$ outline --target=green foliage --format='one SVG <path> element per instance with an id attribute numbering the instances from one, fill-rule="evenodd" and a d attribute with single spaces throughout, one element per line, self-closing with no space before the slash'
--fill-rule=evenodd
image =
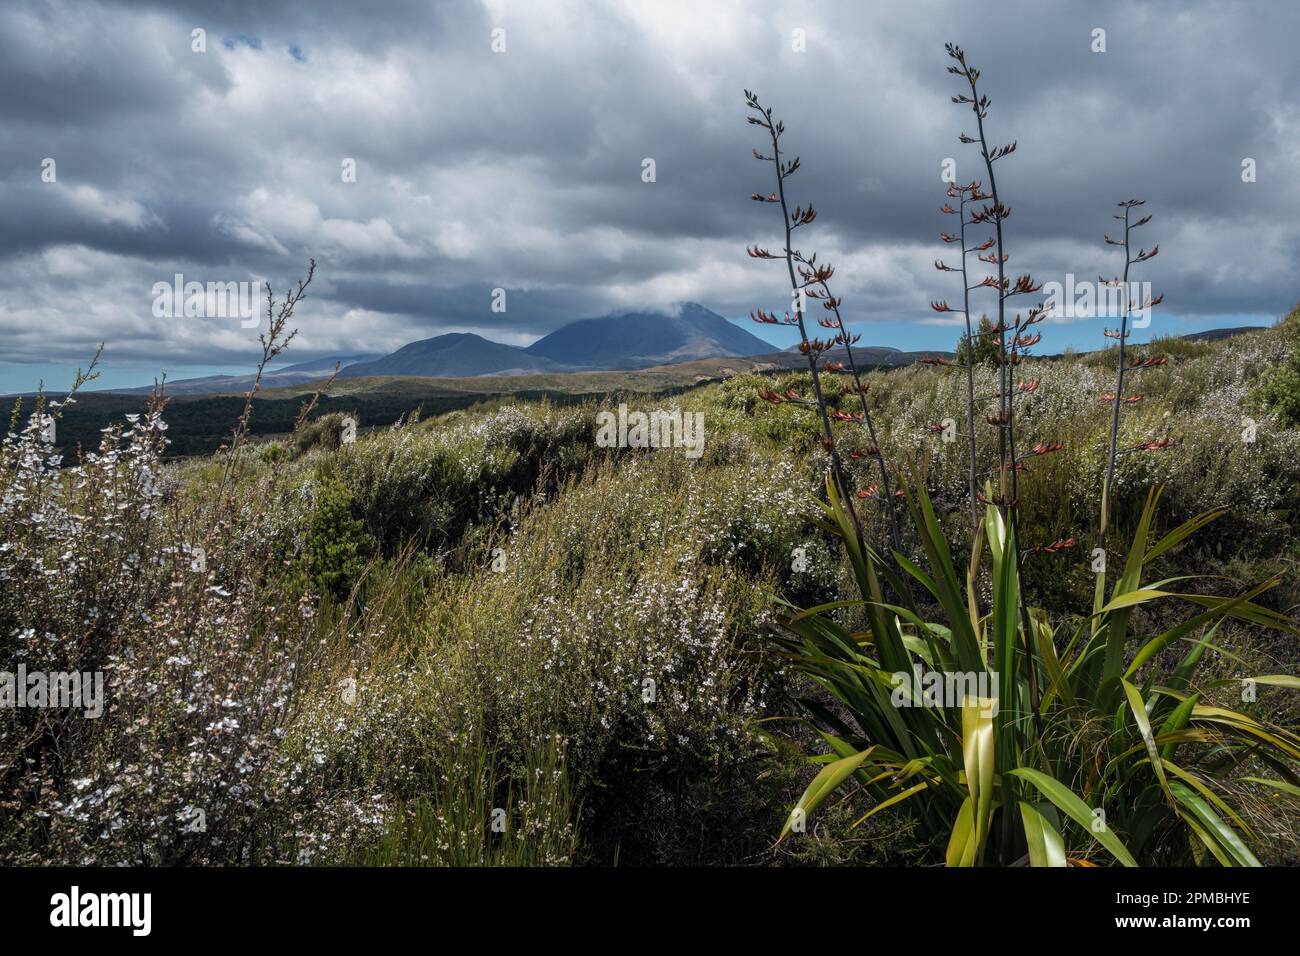
<path id="1" fill-rule="evenodd" d="M 1215 816 L 1267 862 L 1300 860 L 1297 803 L 1283 785 L 1295 762 L 1259 734 L 1295 747 L 1296 697 L 1261 681 L 1257 703 L 1239 704 L 1241 676 L 1294 670 L 1293 634 L 1200 602 L 1242 580 L 1293 576 L 1251 603 L 1293 607 L 1300 434 L 1275 414 L 1248 411 L 1258 376 L 1290 355 L 1279 329 L 1183 349 L 1169 342 L 1170 365 L 1140 373 L 1143 402 L 1125 411 L 1123 445 L 1170 434 L 1172 450 L 1121 457 L 1114 542 L 1159 539 L 1141 528 L 1148 486 L 1162 484 L 1161 515 L 1173 528 L 1208 509 L 1231 509 L 1142 568 L 1196 579 L 1155 588 L 1196 596 L 1133 599 L 1088 621 L 1094 581 L 1085 547 L 1027 558 L 1025 582 L 1040 640 L 1041 741 L 1027 708 L 1026 661 L 1005 567 L 983 552 L 977 620 L 946 569 L 967 545 L 964 445 L 943 443 L 927 426 L 964 413 L 965 371 L 916 366 L 864 375 L 889 458 L 916 457 L 931 508 L 903 526 L 904 547 L 944 599 L 914 575 L 915 618 L 852 602 L 880 565 L 805 514 L 828 464 L 809 408 L 758 401 L 757 388 L 812 394 L 807 372 L 749 375 L 628 404 L 704 411 L 704 456 L 594 447 L 594 413 L 610 399 L 564 403 L 499 398 L 457 411 L 421 396 L 436 417 L 396 427 L 358 397 L 338 395 L 305 438 L 288 434 L 229 463 L 224 455 L 167 462 L 120 427 L 98 461 L 77 472 L 51 467 L 31 430 L 0 473 L 0 643 L 50 668 L 129 659 L 109 677 L 117 707 L 98 722 L 28 709 L 0 713 L 0 742 L 18 756 L 0 776 L 0 861 L 19 862 L 534 864 L 594 863 L 902 864 L 980 858 L 985 862 L 1111 859 L 1065 794 L 1106 811 L 1115 839 L 1139 862 L 1239 854 Z M 1026 359 L 1021 377 L 1043 382 L 1019 407 L 1025 440 L 1062 439 L 1062 451 L 1030 462 L 1021 476 L 1023 548 L 1088 533 L 1104 454 L 1109 358 Z M 882 648 L 896 665 L 971 656 L 1012 673 L 1005 722 L 966 725 L 960 712 L 889 708 Z M 771 840 L 816 772 L 882 741 L 796 836 Z M 775 622 L 770 594 L 818 612 L 794 623 L 816 630 L 820 657 L 785 666 L 765 637 Z M 1126 683 L 1137 692 L 1161 756 L 1230 807 L 1231 815 L 1165 763 L 1162 788 Z M 1131 675 L 1125 672 L 1151 640 L 1210 610 L 1224 613 L 1175 638 Z M 300 399 L 254 407 L 266 431 L 288 432 Z M 225 442 L 231 433 L 181 400 L 167 412 Z M 209 834 L 180 835 L 172 822 L 188 806 L 209 806 Z M 330 441 L 344 410 L 368 424 L 352 445 Z M 868 541 L 884 541 L 879 502 L 859 501 Z M 830 407 L 855 411 L 841 375 L 825 375 Z M 210 738 L 227 700 L 239 701 L 238 728 Z M 207 574 L 174 557 L 194 544 L 207 546 Z M 836 431 L 847 458 L 865 439 L 847 422 Z M 875 480 L 869 460 L 848 460 L 857 488 Z M 1179 691 L 1178 664 L 1203 645 L 1186 688 Z M 978 394 L 996 390 L 994 366 L 975 368 Z M 1258 442 L 1240 440 L 1244 413 L 1259 419 Z M 890 775 L 854 794 L 865 767 Z M 923 787 L 861 822 L 868 811 L 919 784 Z M 494 810 L 504 810 L 509 841 L 490 827 Z M 1182 730 L 1165 726 L 1193 695 Z M 951 839 L 968 797 L 970 827 Z M 804 699 L 799 722 L 769 720 L 790 711 Z"/>
<path id="2" fill-rule="evenodd" d="M 1296 307 L 1279 326 L 1285 338 L 1289 352 L 1285 361 L 1277 364 L 1264 372 L 1253 396 L 1257 404 L 1263 408 L 1274 411 L 1285 424 L 1291 427 L 1300 427 L 1300 307 Z"/>
<path id="3" fill-rule="evenodd" d="M 1001 364 L 1001 350 L 992 320 L 986 315 L 982 315 L 972 337 L 973 341 L 974 364 L 996 367 Z M 959 365 L 967 365 L 968 345 L 966 336 L 963 331 L 955 348 L 955 362 Z"/>
<path id="4" fill-rule="evenodd" d="M 764 667 L 763 648 L 751 637 L 771 620 L 768 596 L 779 575 L 791 575 L 821 598 L 833 585 L 833 566 L 813 559 L 803 573 L 790 571 L 790 550 L 809 539 L 792 487 L 796 467 L 782 456 L 737 440 L 729 463 L 708 466 L 673 453 L 628 452 L 598 459 L 546 498 L 535 498 L 504 528 L 481 540 L 467 527 L 454 562 L 415 558 L 407 551 L 368 570 L 361 602 L 319 607 L 316 620 L 338 656 L 316 672 L 319 688 L 292 732 L 290 744 L 315 760 L 339 796 L 360 793 L 383 796 L 380 833 L 367 830 L 345 849 L 335 844 L 312 857 L 322 862 L 479 860 L 488 863 L 569 859 L 605 863 L 739 863 L 765 855 L 783 803 L 792 797 L 787 776 L 756 784 L 766 750 L 752 732 L 779 680 Z M 531 846 L 508 850 L 493 834 L 479 843 L 484 808 L 503 808 L 517 832 L 528 811 L 521 788 L 556 737 L 561 743 L 567 796 L 543 794 L 557 809 Z M 437 426 L 510 440 L 516 412 Z M 443 851 L 430 849 L 436 821 L 445 818 L 457 835 Z M 397 430 L 368 436 L 338 456 L 402 438 Z M 580 842 L 573 854 L 557 850 L 569 821 Z M 355 680 L 355 700 L 340 705 L 336 687 Z M 493 780 L 490 794 L 473 781 Z"/>
<path id="5" fill-rule="evenodd" d="M 480 736 L 468 738 L 458 754 L 441 773 L 432 791 L 402 802 L 390 816 L 383 834 L 373 844 L 360 848 L 355 864 L 370 866 L 563 866 L 572 862 L 578 847 L 577 814 L 559 740 L 551 739 L 530 750 L 517 779 L 499 780 L 497 755 L 490 752 Z"/>
<path id="6" fill-rule="evenodd" d="M 470 526 L 490 526 L 501 520 L 516 497 L 544 490 L 585 467 L 596 451 L 593 444 L 594 412 L 560 410 L 547 405 L 529 410 L 513 404 L 490 416 L 440 423 L 440 427 L 407 426 L 390 429 L 370 440 L 353 445 L 331 460 L 336 476 L 351 492 L 359 515 L 386 555 L 394 554 L 407 544 L 438 553 L 457 544 Z"/>
<path id="7" fill-rule="evenodd" d="M 1262 406 L 1275 411 L 1284 422 L 1293 427 L 1300 426 L 1300 368 L 1295 365 L 1287 365 L 1272 370 L 1266 375 L 1255 393 L 1255 397 Z"/>
<path id="8" fill-rule="evenodd" d="M 273 465 L 285 459 L 287 454 L 285 445 L 277 441 L 270 441 L 261 446 L 259 456 L 262 464 Z"/>
<path id="9" fill-rule="evenodd" d="M 462 713 L 488 726 L 501 760 L 519 761 L 529 752 L 540 729 L 568 740 L 566 764 L 575 798 L 583 807 L 584 856 L 602 862 L 683 862 L 740 858 L 766 845 L 773 803 L 755 806 L 752 775 L 743 769 L 760 751 L 748 731 L 761 712 L 768 684 L 755 650 L 742 644 L 766 623 L 771 576 L 762 557 L 748 553 L 770 536 L 792 541 L 802 528 L 770 459 L 759 458 L 706 472 L 679 455 L 653 455 L 608 462 L 567 483 L 554 501 L 527 513 L 503 548 L 503 569 L 494 572 L 485 553 L 475 572 L 455 577 L 431 603 L 428 630 L 439 637 L 429 660 L 430 739 L 455 733 Z"/>
<path id="10" fill-rule="evenodd" d="M 78 469 L 62 469 L 36 418 L 0 444 L 0 659 L 24 661 L 33 671 L 101 672 L 108 705 L 90 721 L 78 707 L 0 708 L 0 860 L 10 864 L 190 865 L 272 862 L 291 854 L 303 820 L 319 820 L 321 790 L 310 761 L 290 761 L 280 743 L 302 700 L 300 678 L 317 654 L 310 616 L 286 601 L 278 574 L 281 546 L 266 507 L 283 493 L 255 458 L 203 464 L 194 487 L 182 485 L 163 459 L 167 431 L 161 402 L 154 401 L 143 418 L 109 428 Z M 197 828 L 199 807 L 211 825 Z"/>
<path id="11" fill-rule="evenodd" d="M 300 427 L 294 436 L 294 443 L 297 454 L 302 454 L 311 449 L 318 447 L 327 451 L 335 451 L 340 447 L 345 416 L 339 412 L 332 412 L 320 416 Z"/>
<path id="12" fill-rule="evenodd" d="M 365 570 L 375 551 L 375 541 L 354 512 L 352 497 L 346 488 L 336 480 L 322 477 L 310 485 L 312 504 L 305 528 L 301 569 L 308 585 L 315 593 L 341 599 L 347 597 Z"/>
<path id="13" fill-rule="evenodd" d="M 1231 598 L 1171 587 L 1179 578 L 1143 585 L 1146 568 L 1223 513 L 1205 512 L 1150 544 L 1159 492 L 1149 494 L 1129 553 L 1107 599 L 1099 574 L 1095 609 L 1061 634 L 1047 615 L 1024 606 L 1015 568 L 1018 544 L 1012 529 L 992 505 L 983 517 L 992 584 L 987 614 L 970 602 L 923 483 L 908 490 L 909 505 L 929 571 L 899 555 L 901 566 L 943 610 L 938 623 L 884 600 L 880 558 L 859 543 L 844 505 L 828 481 L 827 529 L 841 538 L 852 562 L 861 599 L 802 610 L 790 607 L 781 644 L 794 665 L 827 690 L 839 708 L 815 704 L 807 710 L 829 750 L 782 831 L 784 838 L 834 793 L 851 784 L 868 796 L 862 820 L 911 800 L 918 822 L 918 839 L 950 865 L 1015 864 L 1059 866 L 1096 859 L 1128 865 L 1215 862 L 1226 865 L 1259 865 L 1250 845 L 1258 840 L 1231 802 L 1241 768 L 1255 761 L 1275 774 L 1255 784 L 1293 793 L 1300 735 L 1212 701 L 1216 688 L 1241 686 L 1242 680 L 1197 680 L 1203 658 L 1217 654 L 1216 633 L 1229 618 L 1295 636 L 1297 624 L 1253 601 L 1279 582 L 1273 579 Z M 1132 615 L 1138 606 L 1175 601 L 1191 609 L 1155 637 L 1132 634 Z M 920 672 L 969 677 L 959 692 L 931 696 L 905 678 Z M 1250 677 L 1253 685 L 1300 688 L 1300 679 L 1285 674 Z M 861 610 L 867 630 L 857 634 L 835 616 L 849 606 Z M 1186 649 L 1171 670 L 1163 657 L 1180 646 Z"/>

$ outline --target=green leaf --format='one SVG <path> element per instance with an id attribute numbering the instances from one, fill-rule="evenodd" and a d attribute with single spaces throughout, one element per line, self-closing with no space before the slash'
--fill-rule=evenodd
<path id="1" fill-rule="evenodd" d="M 1144 558 L 1144 563 L 1149 563 L 1169 549 L 1173 547 L 1206 525 L 1227 513 L 1228 508 L 1219 508 L 1195 516 L 1164 536 L 1158 543 L 1148 550 Z"/>
<path id="2" fill-rule="evenodd" d="M 856 754 L 837 760 L 823 768 L 814 778 L 796 804 L 782 829 L 778 842 L 789 833 L 797 816 L 801 811 L 805 820 L 846 779 L 855 772 L 876 748 L 872 746 Z"/>
<path id="3" fill-rule="evenodd" d="M 1208 801 L 1222 814 L 1228 817 L 1231 822 L 1242 830 L 1253 840 L 1254 835 L 1235 811 L 1221 798 L 1193 774 L 1181 768 L 1166 759 L 1163 763 L 1168 771 L 1196 790 L 1202 798 Z"/>
<path id="4" fill-rule="evenodd" d="M 940 526 L 924 483 L 920 480 L 903 485 L 909 508 L 929 564 L 932 577 L 927 580 L 920 578 L 943 608 L 953 635 L 952 644 L 962 670 L 974 672 L 984 667 L 983 658 L 965 605 L 964 586 L 960 584 L 947 541 Z M 909 571 L 915 578 L 918 570 L 914 566 Z"/>
<path id="5" fill-rule="evenodd" d="M 1030 804 L 1020 800 L 1019 806 L 1029 854 L 1030 865 L 1036 867 L 1066 867 L 1067 863 L 1062 836 L 1052 823 Z"/>
<path id="6" fill-rule="evenodd" d="M 1173 797 L 1169 790 L 1163 765 L 1157 748 L 1147 712 L 1142 697 L 1136 688 L 1126 680 L 1121 679 L 1122 688 L 1127 699 L 1161 788 L 1173 806 Z"/>
<path id="7" fill-rule="evenodd" d="M 974 832 L 974 802 L 968 795 L 961 806 L 951 831 L 946 853 L 946 865 L 950 867 L 971 866 L 976 856 L 972 847 Z"/>
<path id="8" fill-rule="evenodd" d="M 1300 677 L 1285 675 L 1267 675 L 1250 678 L 1257 684 L 1263 684 L 1284 687 L 1292 689 L 1300 689 Z"/>
<path id="9" fill-rule="evenodd" d="M 874 807 L 851 825 L 850 829 L 855 828 L 877 813 L 889 807 L 897 804 L 907 799 L 913 795 L 929 787 L 929 781 L 923 782 L 906 789 L 888 798 Z"/>
<path id="10" fill-rule="evenodd" d="M 981 855 L 991 815 L 995 763 L 994 746 L 995 736 L 994 703 L 992 699 L 972 698 L 962 706 L 963 758 L 969 794 L 974 803 L 975 813 L 972 847 L 977 862 Z"/>
<path id="11" fill-rule="evenodd" d="M 1105 605 L 1098 613 L 1103 614 L 1166 597 L 1176 596 L 1174 592 L 1170 592 L 1153 589 L 1135 589 L 1118 595 Z"/>
<path id="12" fill-rule="evenodd" d="M 1174 795 L 1200 827 L 1222 850 L 1232 860 L 1233 865 L 1259 867 L 1260 863 L 1234 830 L 1224 822 L 1202 797 L 1177 780 L 1170 782 L 1170 788 Z"/>
<path id="13" fill-rule="evenodd" d="M 1045 621 L 1034 621 L 1040 658 L 1047 672 L 1050 682 L 1040 702 L 1041 711 L 1046 713 L 1053 696 L 1058 696 L 1067 706 L 1074 703 L 1073 691 L 1068 678 L 1058 658 L 1053 640 L 1053 631 Z"/>
<path id="14" fill-rule="evenodd" d="M 1185 728 L 1188 724 L 1191 715 L 1200 695 L 1196 693 L 1179 702 L 1166 719 L 1158 735 L 1161 738 Z M 1178 744 L 1173 741 L 1164 745 L 1161 749 L 1161 756 L 1169 760 L 1174 756 Z"/>
<path id="15" fill-rule="evenodd" d="M 1012 774 L 1030 783 L 1059 809 L 1079 825 L 1126 867 L 1134 867 L 1138 865 L 1121 841 L 1108 829 L 1103 828 L 1100 832 L 1093 829 L 1094 820 L 1091 809 L 1062 783 L 1045 773 L 1033 768 L 1022 767 L 1011 770 Z"/>

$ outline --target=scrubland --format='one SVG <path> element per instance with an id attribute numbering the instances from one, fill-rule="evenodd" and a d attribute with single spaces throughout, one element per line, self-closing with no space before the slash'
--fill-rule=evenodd
<path id="1" fill-rule="evenodd" d="M 0 859 L 9 864 L 810 864 L 943 862 L 945 850 L 914 801 L 853 826 L 873 805 L 868 787 L 840 789 L 799 832 L 776 841 L 818 767 L 820 715 L 839 705 L 788 653 L 787 609 L 858 598 L 844 543 L 819 523 L 829 461 L 807 409 L 761 402 L 760 389 L 808 391 L 808 374 L 744 375 L 640 403 L 705 413 L 705 453 L 596 447 L 594 416 L 608 404 L 505 403 L 367 430 L 342 443 L 337 413 L 313 419 L 286 441 L 242 444 L 206 459 L 166 460 L 166 404 L 106 431 L 99 449 L 61 459 L 41 429 L 54 404 L 18 411 L 0 457 L 0 660 L 52 671 L 103 671 L 109 695 L 100 719 L 56 709 L 0 710 Z M 1185 588 L 1239 595 L 1249 582 L 1281 577 L 1256 603 L 1284 615 L 1300 607 L 1300 432 L 1276 373 L 1297 363 L 1296 315 L 1287 324 L 1220 342 L 1156 341 L 1168 364 L 1144 373 L 1142 403 L 1124 413 L 1122 445 L 1169 436 L 1169 448 L 1119 458 L 1111 535 L 1122 544 L 1135 535 L 1149 488 L 1162 486 L 1152 537 L 1215 507 L 1227 513 L 1157 559 L 1158 577 L 1191 576 Z M 1062 441 L 1060 452 L 1029 462 L 1020 477 L 1021 546 L 1032 549 L 1073 538 L 1076 545 L 1027 555 L 1023 586 L 1029 602 L 1064 630 L 1091 612 L 1090 548 L 1106 461 L 1110 405 L 1096 399 L 1113 376 L 1114 351 L 1025 360 L 1018 374 L 1042 384 L 1017 407 L 1024 441 Z M 945 539 L 963 557 L 971 546 L 965 446 L 932 427 L 965 414 L 965 375 L 919 365 L 866 375 L 883 454 L 927 492 Z M 1296 673 L 1296 633 L 1230 617 L 1212 639 L 1225 652 L 1201 672 L 1207 702 L 1223 696 L 1269 726 L 1296 729 L 1295 690 L 1265 685 L 1249 703 L 1232 698 L 1240 675 Z M 1300 854 L 1292 763 L 1269 771 L 1293 791 L 1241 782 L 1262 773 L 1245 757 L 1223 777 L 1262 863 L 1294 862 Z M 1142 604 L 1128 625 L 1135 646 L 1176 619 Z M 857 502 L 866 541 L 885 541 L 887 527 L 881 501 Z M 830 407 L 851 409 L 843 375 L 824 375 Z M 901 552 L 925 564 L 919 530 L 904 520 Z M 1156 685 L 1178 661 L 1174 648 L 1146 663 Z M 1067 830 L 1073 858 L 1113 862 L 1088 852 L 1086 835 Z M 863 627 L 865 609 L 848 607 L 831 612 L 850 630 Z M 996 368 L 979 368 L 977 390 L 996 391 Z M 872 481 L 868 460 L 848 462 L 862 486 Z M 919 588 L 917 613 L 929 621 L 936 603 Z M 976 581 L 988 601 L 995 585 L 986 567 Z M 1210 738 L 1183 745 L 1213 751 Z"/>

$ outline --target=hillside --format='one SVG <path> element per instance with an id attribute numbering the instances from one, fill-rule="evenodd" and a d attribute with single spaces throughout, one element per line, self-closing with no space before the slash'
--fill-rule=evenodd
<path id="1" fill-rule="evenodd" d="M 339 377 L 352 378 L 378 375 L 393 376 L 463 377 L 486 375 L 511 375 L 564 370 L 562 366 L 547 359 L 533 356 L 518 348 L 489 340 L 472 333 L 449 333 L 409 344 L 390 354 L 373 360 L 354 364 L 340 371 Z"/>
<path id="2" fill-rule="evenodd" d="M 634 312 L 572 322 L 539 340 L 525 350 L 530 354 L 575 367 L 614 369 L 628 369 L 726 356 L 750 356 L 774 351 L 770 344 L 697 303 L 687 302 L 676 313 Z"/>
<path id="3" fill-rule="evenodd" d="M 65 758 L 133 827 L 193 805 L 267 839 L 138 840 L 72 821 L 56 845 L 43 836 L 58 804 L 40 786 L 22 791 L 48 815 L 28 814 L 6 828 L 0 858 L 64 861 L 92 850 L 105 862 L 250 863 L 245 846 L 267 847 L 254 862 L 379 863 L 667 864 L 942 864 L 949 827 L 928 839 L 904 808 L 852 827 L 876 802 L 855 790 L 819 812 L 816 840 L 774 840 L 815 771 L 800 755 L 820 741 L 801 721 L 776 720 L 819 689 L 778 660 L 776 597 L 802 607 L 847 600 L 837 620 L 854 633 L 867 630 L 845 554 L 813 520 L 827 462 L 810 409 L 760 400 L 760 388 L 810 394 L 809 373 L 748 371 L 692 384 L 682 378 L 728 367 L 715 359 L 639 371 L 491 379 L 351 378 L 337 384 L 318 418 L 296 436 L 258 440 L 230 472 L 209 456 L 162 464 L 154 443 L 201 422 L 226 437 L 242 403 L 235 396 L 177 398 L 158 420 L 141 418 L 135 442 L 89 466 L 79 487 L 113 489 L 83 505 L 96 520 L 70 520 L 83 498 L 52 493 L 62 476 L 21 455 L 19 494 L 1 495 L 20 547 L 1 551 L 0 634 L 77 633 L 96 614 L 131 664 L 111 671 L 116 701 L 139 719 L 95 722 L 103 747 L 125 759 L 105 764 L 98 749 Z M 1121 458 L 1112 539 L 1123 553 L 1149 486 L 1164 486 L 1152 541 L 1209 508 L 1224 516 L 1163 556 L 1149 578 L 1194 576 L 1182 589 L 1222 593 L 1277 576 L 1279 586 L 1258 599 L 1273 613 L 1298 605 L 1300 494 L 1293 477 L 1300 430 L 1269 410 L 1254 410 L 1260 440 L 1242 442 L 1239 401 L 1294 352 L 1279 328 L 1220 341 L 1156 343 L 1168 363 L 1143 373 L 1144 402 L 1125 410 L 1125 443 L 1167 436 L 1169 448 Z M 1055 453 L 1029 463 L 1020 478 L 1026 592 L 1062 647 L 1093 598 L 1089 558 L 1109 409 L 1096 398 L 1114 375 L 1115 350 L 1024 361 L 1023 441 L 1062 443 Z M 888 462 L 912 461 L 955 554 L 969 546 L 963 454 L 952 454 L 931 427 L 960 403 L 964 377 L 930 365 L 870 371 L 869 402 Z M 1206 670 L 1196 692 L 1231 705 L 1236 673 L 1294 674 L 1294 636 L 1233 618 L 1216 629 L 1213 644 L 1233 655 L 1226 671 Z M 595 416 L 619 404 L 702 415 L 703 456 L 599 444 Z M 224 720 L 220 744 L 284 760 L 246 764 L 259 801 L 186 777 L 187 745 Z M 1267 864 L 1300 860 L 1296 810 L 1281 801 L 1244 801 L 1242 817 L 1257 832 L 1276 824 L 1280 835 L 1252 847 Z M 137 725 L 180 727 L 150 754 L 177 792 L 142 786 L 122 797 Z M 511 807 L 528 840 L 483 842 L 484 821 L 496 803 L 484 777 L 536 787 Z M 1297 725 L 1292 692 L 1270 687 L 1249 710 L 1272 729 Z M 852 482 L 867 491 L 875 473 L 855 424 L 838 419 Z M 277 389 L 256 403 L 253 420 L 277 426 L 300 407 L 300 389 Z M 1133 609 L 1133 634 L 1156 635 L 1189 618 L 1144 604 Z M 869 494 L 859 504 L 864 536 L 877 543 L 888 536 L 885 506 Z M 830 407 L 846 415 L 859 406 L 843 374 L 822 381 Z M 115 575 L 81 576 L 77 562 L 34 563 L 26 555 L 93 555 Z M 149 520 L 155 487 L 176 500 L 179 526 Z M 166 558 L 194 540 L 207 544 L 205 573 Z M 117 424 L 139 398 L 87 394 Z M 424 405 L 421 421 L 371 429 L 400 406 Z M 1174 647 L 1147 665 L 1158 687 L 1184 651 Z M 919 587 L 914 595 L 921 619 L 943 621 L 941 608 Z M 488 388 L 558 383 L 568 390 L 491 395 Z M 361 415 L 355 443 L 340 445 L 341 411 Z M 997 461 L 992 427 L 980 429 L 981 468 Z M 199 659 L 220 686 L 192 685 L 188 659 Z M 910 524 L 903 545 L 912 561 L 930 563 Z M 996 370 L 979 367 L 977 390 L 994 390 Z M 1072 851 L 1104 864 L 1083 833 Z M 444 820 L 472 819 L 449 845 Z M 120 487 L 105 478 L 120 473 L 149 477 Z M 247 654 L 250 633 L 264 652 Z"/>

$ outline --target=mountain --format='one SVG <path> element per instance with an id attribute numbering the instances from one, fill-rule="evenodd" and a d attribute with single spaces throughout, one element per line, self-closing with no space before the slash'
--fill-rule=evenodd
<path id="1" fill-rule="evenodd" d="M 530 355 L 572 368 L 623 370 L 723 356 L 747 356 L 772 352 L 772 345 L 697 303 L 684 303 L 676 314 L 637 312 L 574 321 L 542 338 L 524 350 Z"/>
<path id="2" fill-rule="evenodd" d="M 565 371 L 564 367 L 544 357 L 532 355 L 516 347 L 491 341 L 473 333 L 449 333 L 408 344 L 390 354 L 371 361 L 355 363 L 340 371 L 339 377 L 351 378 L 365 376 L 404 376 L 459 377 Z"/>
<path id="3" fill-rule="evenodd" d="M 321 378 L 340 365 L 339 378 L 406 376 L 458 378 L 482 376 L 509 376 L 589 371 L 626 371 L 721 357 L 741 357 L 772 353 L 773 346 L 697 303 L 686 303 L 674 314 L 648 312 L 628 313 L 574 321 L 552 332 L 525 349 L 493 341 L 473 333 L 450 333 L 410 343 L 389 354 L 368 353 L 334 356 L 287 366 L 265 374 L 263 387 L 292 386 Z M 169 383 L 169 391 L 179 394 L 241 392 L 251 386 L 253 376 L 215 376 Z M 127 389 L 122 392 L 148 391 L 144 389 Z"/>
<path id="4" fill-rule="evenodd" d="M 630 370 L 717 357 L 745 356 L 770 352 L 773 346 L 699 304 L 685 303 L 676 314 L 630 313 L 573 321 L 523 349 L 491 341 L 473 333 L 450 333 L 409 344 L 389 355 L 349 365 L 340 372 L 340 377 L 387 376 L 466 377 L 485 375 L 512 375 L 597 370 Z"/>
<path id="5" fill-rule="evenodd" d="M 796 345 L 781 351 L 699 304 L 685 303 L 678 314 L 630 313 L 571 322 L 525 349 L 491 341 L 473 333 L 453 333 L 413 342 L 390 354 L 360 353 L 307 361 L 264 373 L 262 389 L 292 388 L 323 380 L 339 363 L 339 378 L 414 376 L 443 379 L 532 376 L 529 382 L 555 384 L 556 380 L 541 377 L 578 372 L 571 385 L 577 389 L 593 373 L 655 371 L 658 381 L 675 366 L 697 380 L 742 371 L 801 370 L 807 366 Z M 166 382 L 171 395 L 239 394 L 251 387 L 254 377 L 248 374 L 212 376 Z M 861 367 L 896 367 L 933 357 L 953 358 L 953 352 L 903 351 L 887 346 L 856 346 L 853 353 Z M 1266 327 L 1234 327 L 1187 334 L 1182 339 L 1215 341 Z M 152 386 L 104 390 L 123 395 L 149 394 Z M 844 350 L 836 349 L 824 356 L 828 360 L 846 362 Z"/>
<path id="6" fill-rule="evenodd" d="M 300 372 L 331 372 L 336 364 L 342 369 L 357 363 L 371 361 L 382 357 L 384 353 L 360 353 L 351 355 L 334 356 L 290 365 L 276 370 L 276 374 Z"/>
<path id="7" fill-rule="evenodd" d="M 242 375 L 218 375 L 166 381 L 166 391 L 167 395 L 199 395 L 225 393 L 240 394 L 251 388 L 256 376 L 250 373 Z M 309 370 L 288 371 L 282 370 L 263 373 L 261 388 L 265 389 L 296 386 L 324 379 L 334 367 L 331 359 L 327 371 Z M 152 386 L 124 388 L 108 389 L 102 391 L 126 395 L 150 394 Z"/>
<path id="8" fill-rule="evenodd" d="M 335 356 L 295 364 L 264 372 L 261 385 L 263 389 L 295 386 L 325 378 L 333 371 L 336 364 L 342 368 L 358 362 L 380 358 L 382 353 L 362 353 L 351 355 Z M 239 375 L 216 375 L 170 381 L 166 382 L 166 392 L 171 395 L 191 395 L 244 392 L 253 386 L 255 376 L 251 373 Z M 150 394 L 152 386 L 107 390 L 123 394 Z"/>
<path id="9" fill-rule="evenodd" d="M 954 353 L 934 350 L 902 351 L 896 348 L 884 346 L 867 346 L 857 345 L 853 347 L 854 360 L 861 366 L 876 366 L 889 367 L 909 365 L 923 358 L 943 357 L 952 358 Z M 847 362 L 847 353 L 842 347 L 826 353 L 826 360 Z M 806 367 L 806 360 L 799 351 L 799 343 L 795 343 L 785 349 L 783 354 L 798 354 L 803 364 L 792 367 Z"/>
<path id="10" fill-rule="evenodd" d="M 1194 333 L 1181 336 L 1185 340 L 1213 342 L 1254 331 L 1262 331 L 1268 327 L 1262 326 L 1248 326 L 1244 327 L 1221 328 Z"/>
<path id="11" fill-rule="evenodd" d="M 855 346 L 855 352 L 860 351 L 870 351 L 881 354 L 892 353 L 896 353 L 903 354 L 897 349 L 892 347 L 880 346 Z M 786 348 L 785 351 L 790 352 L 799 352 L 800 348 L 800 343 L 796 342 Z"/>

